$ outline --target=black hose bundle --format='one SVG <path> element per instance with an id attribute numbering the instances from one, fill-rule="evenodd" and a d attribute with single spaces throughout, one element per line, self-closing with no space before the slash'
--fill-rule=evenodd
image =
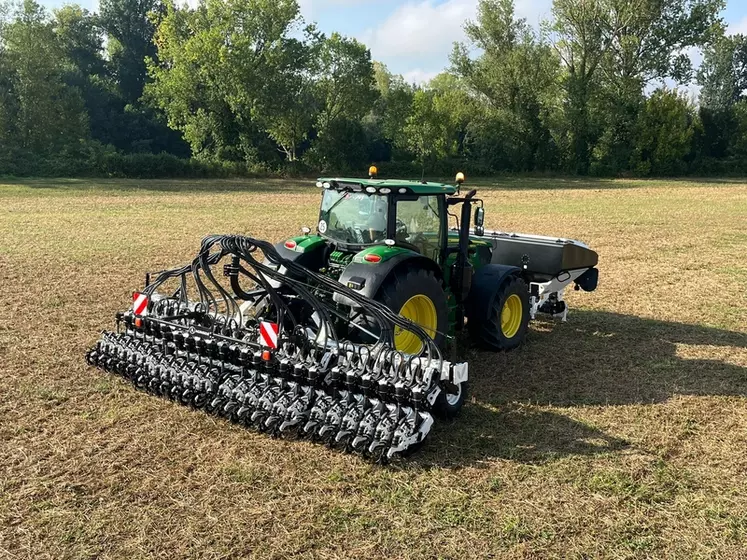
<path id="1" fill-rule="evenodd" d="M 301 323 L 291 310 L 285 293 L 281 292 L 278 286 L 288 289 L 307 303 L 316 313 L 319 318 L 324 339 L 322 346 L 331 338 L 338 348 L 341 344 L 332 317 L 338 314 L 330 303 L 319 299 L 313 292 L 317 290 L 332 294 L 338 293 L 352 301 L 365 311 L 377 324 L 379 331 L 378 341 L 374 344 L 375 354 L 394 348 L 394 328 L 398 327 L 412 332 L 421 340 L 424 354 L 440 362 L 442 358 L 440 350 L 425 330 L 418 325 L 394 312 L 379 302 L 367 297 L 329 277 L 282 257 L 271 243 L 246 236 L 232 235 L 211 235 L 203 239 L 199 253 L 190 265 L 162 272 L 142 293 L 151 296 L 167 280 L 182 277 L 182 287 L 179 291 L 181 301 L 186 303 L 186 275 L 191 274 L 197 289 L 201 311 L 215 319 L 215 329 L 219 325 L 230 330 L 237 330 L 242 326 L 235 323 L 235 317 L 242 315 L 236 299 L 239 294 L 230 294 L 217 280 L 211 269 L 227 256 L 238 257 L 242 264 L 240 272 L 257 284 L 269 297 L 281 326 L 287 318 L 292 324 L 292 333 Z M 226 324 L 222 324 L 217 320 L 220 313 L 219 299 L 224 303 Z M 262 259 L 256 257 L 258 251 L 262 252 Z"/>

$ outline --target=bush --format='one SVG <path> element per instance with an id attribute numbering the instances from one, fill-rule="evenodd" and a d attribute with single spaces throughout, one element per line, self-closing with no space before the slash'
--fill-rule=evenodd
<path id="1" fill-rule="evenodd" d="M 245 163 L 235 162 L 207 161 L 195 159 L 186 159 L 165 153 L 156 154 L 144 153 L 125 154 L 108 145 L 92 142 L 88 142 L 73 146 L 68 146 L 59 152 L 43 157 L 37 156 L 21 150 L 8 150 L 0 153 L 0 175 L 55 177 L 74 177 L 79 176 L 129 178 L 196 178 L 242 176 L 258 174 L 268 174 L 268 170 L 254 166 L 250 168 Z"/>
<path id="2" fill-rule="evenodd" d="M 693 160 L 695 151 L 693 141 L 696 130 L 700 125 L 694 110 L 686 99 L 674 92 L 663 90 L 658 90 L 644 103 L 635 125 L 634 146 L 631 162 L 631 168 L 637 175 L 678 175 L 687 172 L 689 165 Z"/>

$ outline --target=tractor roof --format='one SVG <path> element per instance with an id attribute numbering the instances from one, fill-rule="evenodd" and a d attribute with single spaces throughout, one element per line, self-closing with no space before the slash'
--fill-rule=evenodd
<path id="1" fill-rule="evenodd" d="M 457 186 L 432 182 L 425 182 L 391 179 L 383 180 L 374 178 L 370 179 L 352 178 L 319 178 L 317 183 L 319 187 L 325 183 L 329 183 L 333 189 L 349 188 L 354 185 L 364 189 L 368 187 L 373 187 L 377 189 L 388 188 L 394 192 L 403 188 L 407 189 L 409 193 L 419 195 L 432 195 L 441 194 L 452 195 L 457 192 Z"/>

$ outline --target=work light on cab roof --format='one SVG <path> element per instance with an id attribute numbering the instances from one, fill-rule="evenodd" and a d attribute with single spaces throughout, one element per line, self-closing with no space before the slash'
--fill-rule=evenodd
<path id="1" fill-rule="evenodd" d="M 130 309 L 117 314 L 117 331 L 106 332 L 86 356 L 90 364 L 125 377 L 141 389 L 273 435 L 290 435 L 324 442 L 383 461 L 418 448 L 424 441 L 437 417 L 454 417 L 465 403 L 469 373 L 467 362 L 445 359 L 457 333 L 466 328 L 473 343 L 495 351 L 515 350 L 526 340 L 529 322 L 540 313 L 567 320 L 566 287 L 592 292 L 598 284 L 597 254 L 582 243 L 563 238 L 485 230 L 485 206 L 474 190 L 461 194 L 465 174 L 458 172 L 455 184 L 378 178 L 377 166 L 371 166 L 368 178 L 325 177 L 316 181 L 322 198 L 316 228 L 302 228 L 302 235 L 273 244 L 249 236 L 215 235 L 204 238 L 196 258 L 187 265 L 146 277 L 145 287 L 134 294 Z"/>

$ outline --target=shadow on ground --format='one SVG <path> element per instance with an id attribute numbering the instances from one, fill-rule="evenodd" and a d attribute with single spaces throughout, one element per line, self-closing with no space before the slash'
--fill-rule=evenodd
<path id="1" fill-rule="evenodd" d="M 705 184 L 719 186 L 744 186 L 747 181 L 743 178 L 655 178 L 651 179 L 639 178 L 609 178 L 570 176 L 525 176 L 517 175 L 515 176 L 502 176 L 490 178 L 475 178 L 469 182 L 479 189 L 486 190 L 496 189 L 517 190 L 549 190 L 562 189 L 585 190 L 619 190 L 652 187 L 664 187 L 668 185 L 683 187 L 690 185 L 694 187 L 701 186 Z"/>
<path id="2" fill-rule="evenodd" d="M 316 179 L 312 177 L 289 179 L 267 178 L 203 179 L 65 179 L 56 178 L 0 179 L 0 185 L 10 185 L 26 187 L 36 190 L 79 191 L 93 190 L 130 192 L 137 191 L 193 193 L 228 192 L 312 192 Z M 744 186 L 747 182 L 745 178 L 701 178 L 621 179 L 569 176 L 545 176 L 517 175 L 486 178 L 474 177 L 469 183 L 480 190 L 559 190 L 564 189 L 587 190 L 616 190 L 673 185 L 680 186 L 710 184 L 720 186 Z M 436 182 L 450 183 L 454 180 L 449 177 L 429 178 Z M 404 179 L 419 179 L 408 177 L 398 177 Z"/>
<path id="3" fill-rule="evenodd" d="M 747 334 L 699 326 L 652 320 L 603 312 L 575 311 L 567 324 L 541 323 L 530 333 L 528 343 L 517 352 L 503 354 L 469 351 L 471 400 L 456 423 L 438 424 L 419 463 L 452 466 L 478 463 L 482 460 L 500 458 L 530 463 L 538 463 L 569 455 L 588 455 L 612 452 L 626 448 L 626 442 L 560 413 L 543 410 L 533 405 L 550 405 L 559 407 L 604 406 L 661 403 L 676 395 L 723 396 L 747 396 L 747 369 L 744 365 L 747 347 Z"/>
<path id="4" fill-rule="evenodd" d="M 151 179 L 69 179 L 39 178 L 37 179 L 0 179 L 0 188 L 4 185 L 18 186 L 36 190 L 68 192 L 91 191 L 118 192 L 149 191 L 153 192 L 176 193 L 250 192 L 271 193 L 281 191 L 285 193 L 293 192 L 308 193 L 316 192 L 314 188 L 315 179 L 276 179 L 272 178 L 262 179 L 253 178 L 233 179 L 171 179 L 167 180 Z"/>

